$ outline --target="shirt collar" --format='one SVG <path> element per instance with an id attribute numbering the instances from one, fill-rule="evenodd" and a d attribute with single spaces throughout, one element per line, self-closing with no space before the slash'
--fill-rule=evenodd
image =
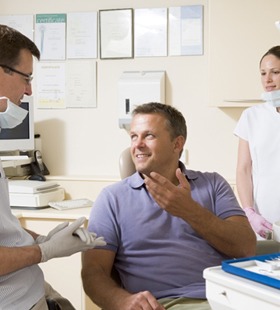
<path id="1" fill-rule="evenodd" d="M 188 180 L 192 180 L 197 179 L 198 176 L 196 172 L 192 170 L 187 170 L 184 164 L 180 161 L 179 163 L 179 167 L 184 175 L 186 176 Z"/>
<path id="2" fill-rule="evenodd" d="M 131 187 L 134 188 L 139 188 L 144 185 L 144 180 L 139 172 L 135 172 L 134 174 L 129 177 L 128 181 Z M 179 162 L 179 167 L 184 175 L 186 176 L 188 180 L 193 180 L 197 178 L 198 177 L 196 172 L 192 170 L 187 170 L 184 164 L 180 161 Z"/>

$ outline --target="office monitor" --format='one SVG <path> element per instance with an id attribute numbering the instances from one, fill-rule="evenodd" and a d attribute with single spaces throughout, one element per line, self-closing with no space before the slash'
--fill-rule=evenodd
<path id="1" fill-rule="evenodd" d="M 21 107 L 25 109 L 29 112 L 23 122 L 19 125 L 14 128 L 8 129 L 1 129 L 0 134 L 0 152 L 2 153 L 20 151 L 27 151 L 34 150 L 34 112 L 33 99 L 32 97 L 24 96 L 23 101 L 22 99 Z"/>

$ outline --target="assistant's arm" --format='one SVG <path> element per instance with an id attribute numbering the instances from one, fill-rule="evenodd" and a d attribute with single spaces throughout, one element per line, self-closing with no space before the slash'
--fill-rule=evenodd
<path id="1" fill-rule="evenodd" d="M 242 208 L 250 207 L 252 208 L 254 204 L 253 197 L 253 193 L 252 170 L 252 161 L 249 147 L 249 143 L 241 138 L 239 138 L 238 153 L 237 165 L 236 174 L 236 184 L 239 197 Z"/>
<path id="2" fill-rule="evenodd" d="M 94 250 L 89 250 L 82 255 L 82 278 L 84 290 L 91 300 L 100 307 L 105 310 L 125 310 L 144 309 L 163 310 L 164 308 L 160 305 L 152 294 L 148 291 L 140 292 L 136 294 L 132 294 L 120 287 L 118 283 L 112 279 L 111 274 L 115 258 L 115 253 L 109 250 L 93 249 Z"/>
<path id="3" fill-rule="evenodd" d="M 246 217 L 240 216 L 232 216 L 225 219 L 220 218 L 208 210 L 192 199 L 190 185 L 178 167 L 176 174 L 181 186 L 176 186 L 159 174 L 152 172 L 150 176 L 145 178 L 145 182 L 148 190 L 160 206 L 168 212 L 173 215 L 181 218 L 190 224 L 193 229 L 204 239 L 216 249 L 221 252 L 230 257 L 240 257 L 251 256 L 255 254 L 256 244 L 256 237 Z"/>
<path id="4" fill-rule="evenodd" d="M 266 238 L 267 232 L 272 231 L 272 224 L 268 221 L 260 214 L 254 209 L 253 181 L 252 180 L 252 161 L 248 142 L 240 138 L 239 141 L 238 153 L 237 172 L 236 170 L 237 189 L 241 204 L 245 212 L 254 231 L 264 238 Z"/>

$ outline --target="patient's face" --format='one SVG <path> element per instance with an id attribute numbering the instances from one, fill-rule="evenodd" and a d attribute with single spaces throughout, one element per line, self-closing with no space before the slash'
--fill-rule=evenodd
<path id="1" fill-rule="evenodd" d="M 166 121 L 162 115 L 156 114 L 137 114 L 132 119 L 130 135 L 131 137 L 131 153 L 137 171 L 144 174 L 149 175 L 151 171 L 157 172 L 163 175 L 166 175 L 166 171 L 168 171 L 174 162 L 178 163 L 178 155 L 175 151 L 175 140 L 172 141 L 169 131 L 167 130 Z"/>

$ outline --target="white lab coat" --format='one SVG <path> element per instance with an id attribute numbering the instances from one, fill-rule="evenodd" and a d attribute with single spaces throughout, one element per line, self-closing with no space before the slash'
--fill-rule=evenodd
<path id="1" fill-rule="evenodd" d="M 280 113 L 277 112 L 275 107 L 266 102 L 244 110 L 234 131 L 234 134 L 243 139 L 248 141 L 252 160 L 252 173 L 254 192 L 254 208 L 267 220 L 272 223 L 280 220 Z"/>
<path id="2" fill-rule="evenodd" d="M 32 266 L 24 268 L 0 277 L 0 309 L 18 310 L 21 309 L 30 309 L 38 300 L 44 296 L 44 277 L 42 271 L 38 265 L 32 265 Z M 9 199 L 8 182 L 5 176 L 5 174 L 0 160 L 0 175 L 1 173 L 0 182 L 0 247 L 18 247 L 34 244 L 34 238 L 22 228 L 18 220 L 12 213 L 10 208 Z"/>

